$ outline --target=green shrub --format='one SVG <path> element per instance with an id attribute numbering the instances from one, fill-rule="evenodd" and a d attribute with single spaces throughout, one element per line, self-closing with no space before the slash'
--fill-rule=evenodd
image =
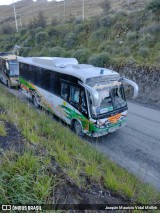
<path id="1" fill-rule="evenodd" d="M 20 50 L 20 55 L 24 57 L 27 57 L 29 52 L 31 48 L 23 48 L 21 49 Z"/>
<path id="2" fill-rule="evenodd" d="M 96 54 L 92 56 L 88 59 L 88 63 L 98 67 L 106 67 L 108 66 L 110 62 L 110 58 L 108 53 L 106 52 L 102 52 L 104 53 Z"/>
<path id="3" fill-rule="evenodd" d="M 79 62 L 80 63 L 87 63 L 88 59 L 91 54 L 90 50 L 86 48 L 82 49 L 79 49 L 72 53 L 71 56 L 76 58 Z"/>
<path id="4" fill-rule="evenodd" d="M 49 50 L 49 56 L 54 57 L 58 57 L 66 55 L 65 54 L 65 49 L 61 47 L 54 47 L 50 49 Z"/>
<path id="5" fill-rule="evenodd" d="M 153 0 L 147 5 L 147 9 L 152 11 L 155 15 L 155 19 L 159 21 L 160 19 L 160 1 L 158 0 Z"/>
<path id="6" fill-rule="evenodd" d="M 96 31 L 91 34 L 91 41 L 94 42 L 103 41 L 106 37 L 106 30 L 104 28 L 100 28 L 100 29 Z"/>
<path id="7" fill-rule="evenodd" d="M 40 32 L 43 32 L 43 28 L 41 27 L 37 27 L 36 29 L 35 27 L 35 32 L 36 34 Z"/>
<path id="8" fill-rule="evenodd" d="M 35 40 L 37 44 L 45 42 L 47 39 L 47 33 L 45 32 L 40 32 L 35 35 Z"/>
<path id="9" fill-rule="evenodd" d="M 26 34 L 24 33 L 26 33 L 28 29 L 24 27 L 19 31 L 19 32 L 21 36 L 24 35 Z"/>
<path id="10" fill-rule="evenodd" d="M 74 33 L 78 34 L 77 35 L 81 32 L 84 31 L 84 25 L 82 24 L 77 24 L 74 29 Z"/>
<path id="11" fill-rule="evenodd" d="M 14 46 L 14 44 L 12 43 L 8 43 L 4 45 L 4 51 L 9 51 L 13 50 Z"/>
<path id="12" fill-rule="evenodd" d="M 125 47 L 122 52 L 123 56 L 128 57 L 130 56 L 131 52 L 131 51 L 130 47 Z"/>
<path id="13" fill-rule="evenodd" d="M 59 35 L 59 33 L 57 29 L 53 27 L 49 27 L 47 30 L 48 36 L 51 37 L 55 37 Z"/>
<path id="14" fill-rule="evenodd" d="M 98 51 L 101 52 L 111 52 L 112 48 L 112 42 L 108 40 L 109 41 L 105 41 L 101 42 L 98 48 Z M 107 49 L 108 49 L 108 50 L 107 51 Z"/>
<path id="15" fill-rule="evenodd" d="M 149 49 L 146 47 L 140 47 L 139 50 L 139 54 L 143 57 L 147 57 L 149 53 Z"/>
<path id="16" fill-rule="evenodd" d="M 127 40 L 130 41 L 135 40 L 137 38 L 137 34 L 138 33 L 129 31 L 126 36 L 127 36 Z"/>
<path id="17" fill-rule="evenodd" d="M 70 33 L 68 34 L 67 34 L 65 38 L 65 42 L 64 46 L 67 48 L 73 48 L 76 43 L 77 39 L 77 37 L 75 33 Z"/>
<path id="18" fill-rule="evenodd" d="M 155 41 L 156 43 L 156 38 L 152 35 L 148 33 L 144 35 L 139 39 L 139 45 L 142 46 L 150 46 L 154 45 Z"/>
<path id="19" fill-rule="evenodd" d="M 102 17 L 99 21 L 100 26 L 102 27 L 106 27 L 111 26 L 112 22 L 111 24 L 111 20 L 110 16 L 102 16 Z"/>
<path id="20" fill-rule="evenodd" d="M 30 46 L 32 41 L 32 37 L 30 36 L 29 36 L 23 41 L 22 46 L 29 47 Z"/>
<path id="21" fill-rule="evenodd" d="M 47 57 L 49 53 L 48 48 L 44 47 L 40 50 L 42 51 L 35 52 L 34 55 L 35 56 L 40 57 L 44 57 L 42 56 Z"/>

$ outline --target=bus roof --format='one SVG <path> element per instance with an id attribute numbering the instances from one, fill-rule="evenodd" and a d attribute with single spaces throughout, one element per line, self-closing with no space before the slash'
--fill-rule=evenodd
<path id="1" fill-rule="evenodd" d="M 74 58 L 69 58 L 51 57 L 18 57 L 18 61 L 24 63 L 40 67 L 65 74 L 71 75 L 76 77 L 80 79 L 85 83 L 87 79 L 93 78 L 96 77 L 108 76 L 111 80 L 111 78 L 115 79 L 119 78 L 119 74 L 116 72 L 109 69 L 99 67 L 95 67 L 91 65 L 85 64 L 78 64 L 78 61 Z"/>
<path id="2" fill-rule="evenodd" d="M 16 60 L 17 58 L 17 56 L 15 54 L 7 52 L 0 52 L 0 58 L 2 58 L 6 60 Z"/>

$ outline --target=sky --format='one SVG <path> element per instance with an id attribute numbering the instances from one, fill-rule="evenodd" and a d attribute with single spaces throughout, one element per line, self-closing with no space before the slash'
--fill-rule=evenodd
<path id="1" fill-rule="evenodd" d="M 13 3 L 13 0 L 0 0 L 0 5 L 8 5 Z M 14 0 L 14 2 L 21 1 L 19 0 Z M 47 0 L 50 1 L 54 1 L 52 0 Z M 62 0 L 58 0 L 56 1 L 60 1 Z M 35 1 L 37 0 L 32 0 Z"/>

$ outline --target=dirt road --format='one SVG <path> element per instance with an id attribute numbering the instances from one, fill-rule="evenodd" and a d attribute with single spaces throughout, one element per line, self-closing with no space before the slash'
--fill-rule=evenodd
<path id="1" fill-rule="evenodd" d="M 149 108 L 136 104 L 128 102 L 129 113 L 127 126 L 111 134 L 95 139 L 96 138 L 91 139 L 91 138 L 87 139 L 91 144 L 111 159 L 121 166 L 125 168 L 130 172 L 134 174 L 142 180 L 142 181 L 150 183 L 160 190 L 160 111 Z M 17 90 L 13 90 L 9 89 L 9 91 L 23 99 L 24 95 Z"/>
<path id="2" fill-rule="evenodd" d="M 127 126 L 116 132 L 105 136 L 100 138 L 96 141 L 94 140 L 90 140 L 93 145 L 94 146 L 118 164 L 137 176 L 138 177 L 145 182 L 150 183 L 160 190 L 160 111 L 141 106 L 141 105 L 130 103 L 128 103 L 129 113 L 128 122 Z"/>

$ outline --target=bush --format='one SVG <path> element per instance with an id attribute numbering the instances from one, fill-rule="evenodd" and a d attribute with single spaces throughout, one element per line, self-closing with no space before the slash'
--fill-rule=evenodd
<path id="1" fill-rule="evenodd" d="M 123 51 L 122 52 L 123 56 L 128 57 L 130 56 L 131 52 L 131 51 L 130 47 L 125 47 Z"/>
<path id="2" fill-rule="evenodd" d="M 19 54 L 24 57 L 27 57 L 30 50 L 30 48 L 22 48 L 24 49 L 20 49 L 20 53 Z"/>
<path id="3" fill-rule="evenodd" d="M 112 42 L 108 40 L 109 41 L 105 41 L 101 42 L 98 48 L 98 51 L 101 52 L 111 52 L 112 46 Z M 108 50 L 107 51 L 107 49 L 108 49 Z"/>
<path id="4" fill-rule="evenodd" d="M 139 40 L 139 45 L 142 46 L 150 46 L 154 45 L 155 41 L 156 43 L 156 38 L 152 35 L 148 33 L 147 34 L 142 36 Z"/>
<path id="5" fill-rule="evenodd" d="M 84 25 L 82 24 L 77 24 L 74 29 L 74 33 L 78 34 L 83 31 L 84 31 Z"/>
<path id="6" fill-rule="evenodd" d="M 139 54 L 143 57 L 147 57 L 149 53 L 149 49 L 146 47 L 140 47 L 139 50 Z"/>
<path id="7" fill-rule="evenodd" d="M 34 29 L 36 34 L 40 32 L 43 32 L 43 28 L 42 27 L 38 27 Z"/>
<path id="8" fill-rule="evenodd" d="M 103 16 L 99 21 L 100 26 L 102 27 L 106 27 L 111 26 L 112 22 L 111 24 L 111 20 L 110 16 Z"/>
<path id="9" fill-rule="evenodd" d="M 14 46 L 14 44 L 10 43 L 8 43 L 4 45 L 4 51 L 9 51 L 13 50 Z"/>
<path id="10" fill-rule="evenodd" d="M 147 9 L 152 11 L 155 15 L 156 20 L 158 20 L 159 22 L 160 18 L 160 1 L 158 0 L 153 0 L 147 5 Z"/>
<path id="11" fill-rule="evenodd" d="M 104 53 L 96 54 L 92 56 L 88 59 L 88 63 L 98 67 L 105 67 L 109 66 L 110 60 L 109 54 L 106 52 L 102 52 Z"/>
<path id="12" fill-rule="evenodd" d="M 135 40 L 137 38 L 137 34 L 138 33 L 129 31 L 126 36 L 127 36 L 127 40 L 130 41 Z"/>
<path id="13" fill-rule="evenodd" d="M 65 40 L 65 44 L 64 44 L 66 48 L 73 48 L 76 43 L 77 39 L 77 37 L 75 33 L 70 33 L 66 35 Z"/>
<path id="14" fill-rule="evenodd" d="M 44 47 L 45 48 L 42 48 L 40 52 L 34 53 L 35 56 L 40 57 L 47 57 L 48 55 L 48 49 Z"/>
<path id="15" fill-rule="evenodd" d="M 59 35 L 59 33 L 57 29 L 53 27 L 49 27 L 47 30 L 48 36 L 51 37 L 55 37 Z"/>
<path id="16" fill-rule="evenodd" d="M 53 48 L 49 50 L 49 56 L 54 57 L 58 57 L 66 55 L 65 54 L 65 49 L 64 49 L 61 47 L 53 47 Z"/>
<path id="17" fill-rule="evenodd" d="M 91 54 L 90 50 L 86 48 L 82 49 L 79 49 L 71 54 L 71 57 L 75 57 L 79 62 L 80 63 L 87 63 L 88 59 Z"/>
<path id="18" fill-rule="evenodd" d="M 100 29 L 96 31 L 93 33 L 92 33 L 91 37 L 91 41 L 94 42 L 96 42 L 104 40 L 106 37 L 106 30 L 104 28 L 100 28 Z"/>
<path id="19" fill-rule="evenodd" d="M 23 34 L 24 36 L 27 31 L 27 28 L 22 28 L 19 32 L 22 37 Z"/>
<path id="20" fill-rule="evenodd" d="M 47 33 L 45 32 L 40 32 L 35 35 L 35 40 L 37 44 L 40 43 L 42 43 L 47 40 Z"/>

